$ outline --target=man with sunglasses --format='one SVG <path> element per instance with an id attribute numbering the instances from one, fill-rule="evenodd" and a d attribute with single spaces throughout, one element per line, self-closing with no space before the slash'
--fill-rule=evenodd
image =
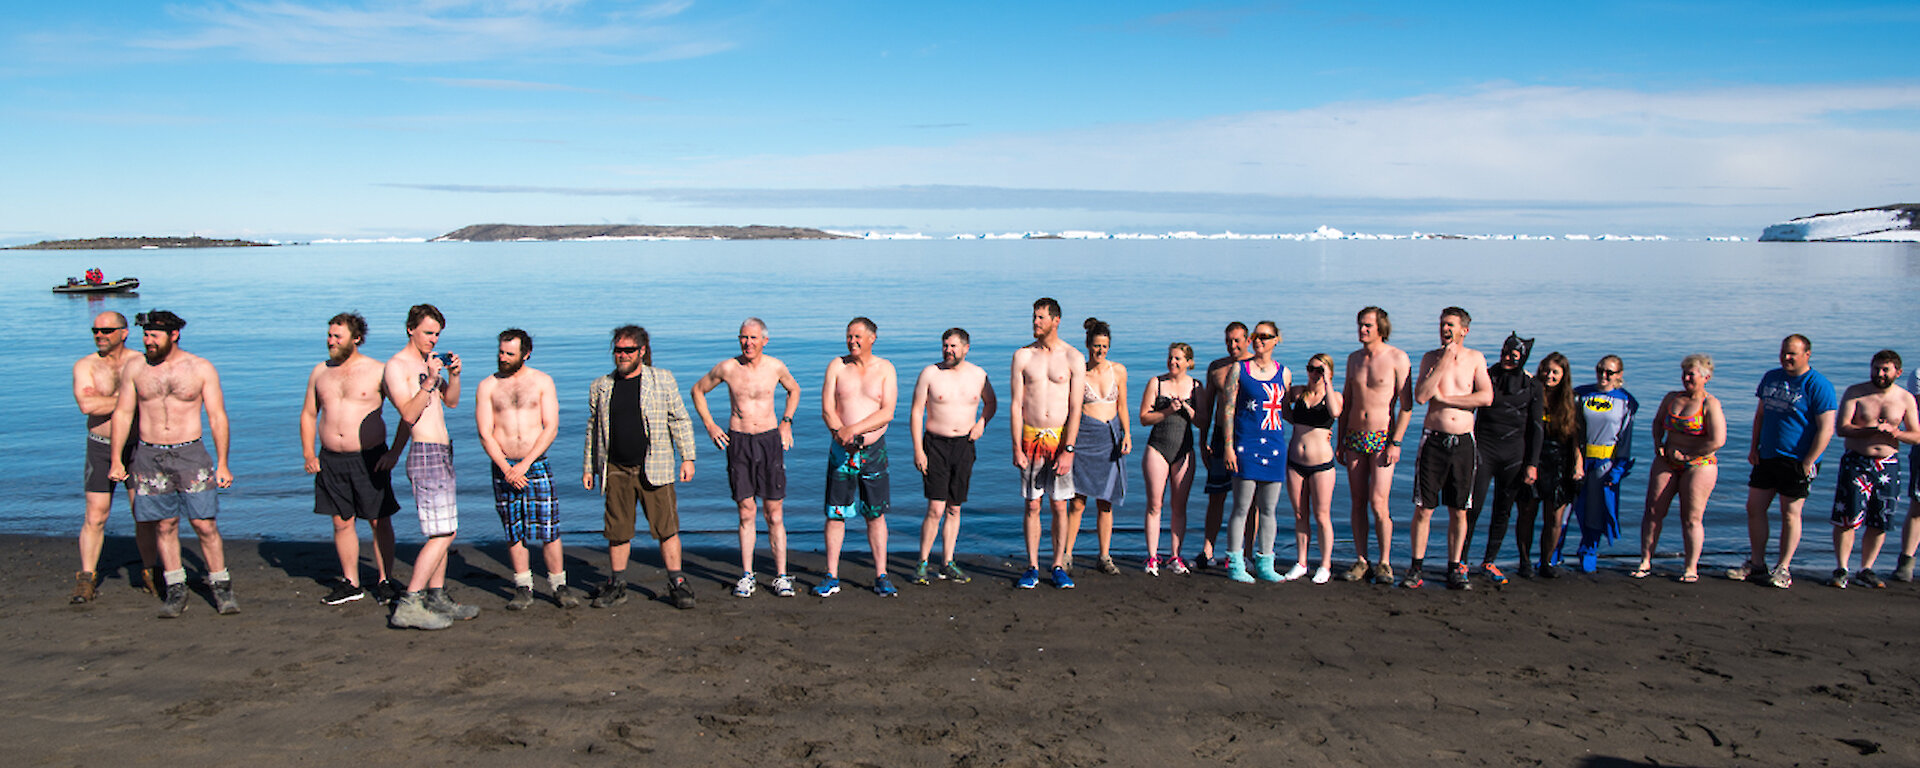
<path id="1" fill-rule="evenodd" d="M 98 563 L 102 551 L 115 482 L 108 477 L 111 465 L 111 419 L 118 399 L 122 367 L 138 354 L 124 344 L 128 334 L 128 320 L 119 312 L 107 311 L 93 318 L 92 337 L 97 350 L 79 359 L 73 366 L 72 378 L 75 401 L 87 419 L 88 437 L 84 475 L 85 517 L 79 539 L 81 570 L 76 573 L 72 604 L 90 603 L 97 597 Z M 136 526 L 136 542 L 142 561 L 139 588 L 152 596 L 162 590 L 153 527 Z M 132 484 L 123 484 L 127 490 L 130 510 L 134 500 Z M 122 455 L 122 462 L 130 461 L 130 456 Z"/>
<path id="2" fill-rule="evenodd" d="M 694 608 L 695 597 L 682 570 L 675 482 L 690 482 L 694 476 L 695 447 L 690 418 L 672 372 L 652 366 L 648 331 L 634 324 L 614 329 L 612 336 L 613 371 L 593 381 L 589 390 L 589 414 L 583 462 L 583 489 L 592 490 L 598 484 L 605 501 L 603 533 L 609 544 L 610 574 L 607 583 L 597 591 L 590 604 L 596 608 L 614 608 L 628 599 L 624 577 L 636 524 L 636 503 L 644 513 L 668 574 L 669 596 L 678 609 Z"/>

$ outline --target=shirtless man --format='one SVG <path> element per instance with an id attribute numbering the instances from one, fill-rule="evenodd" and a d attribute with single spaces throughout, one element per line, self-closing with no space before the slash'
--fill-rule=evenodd
<path id="1" fill-rule="evenodd" d="M 111 424 L 109 479 L 116 481 L 131 479 L 138 500 L 133 508 L 137 525 L 152 528 L 167 590 L 159 617 L 177 618 L 186 607 L 187 591 L 178 535 L 178 517 L 186 515 L 198 538 L 208 572 L 206 580 L 217 611 L 223 615 L 239 613 L 216 522 L 218 506 L 216 490 L 233 484 L 228 466 L 229 430 L 218 373 L 208 361 L 178 348 L 179 332 L 186 322 L 172 312 L 157 310 L 135 317 L 143 329 L 145 356 L 127 359 L 121 372 L 121 384 Z M 201 414 L 203 408 L 218 460 L 210 460 L 204 447 Z M 131 451 L 131 464 L 123 459 L 137 417 L 139 438 Z"/>
<path id="2" fill-rule="evenodd" d="M 1225 327 L 1224 342 L 1227 354 L 1210 362 L 1207 367 L 1204 381 L 1195 402 L 1197 442 L 1206 471 L 1204 490 L 1208 498 L 1205 519 L 1205 534 L 1202 551 L 1194 563 L 1194 568 L 1205 568 L 1211 564 L 1227 501 L 1232 493 L 1233 477 L 1224 464 L 1225 448 L 1220 434 L 1208 434 L 1220 417 L 1219 408 L 1231 408 L 1231 403 L 1222 403 L 1218 397 L 1234 374 L 1234 364 L 1250 358 L 1248 327 L 1240 321 L 1232 321 Z M 1254 538 L 1251 530 L 1245 532 L 1245 541 L 1251 543 Z M 1257 522 L 1250 517 L 1249 527 Z M 1176 563 L 1181 559 L 1176 551 Z"/>
<path id="3" fill-rule="evenodd" d="M 481 444 L 490 459 L 494 497 L 509 545 L 509 558 L 516 590 L 504 608 L 521 611 L 533 606 L 533 582 L 526 542 L 540 541 L 553 600 L 562 608 L 576 608 L 581 602 L 566 585 L 558 509 L 546 452 L 558 433 L 558 406 L 554 382 L 549 375 L 526 365 L 534 345 L 529 334 L 522 329 L 510 328 L 498 334 L 497 372 L 479 383 L 476 389 L 476 423 Z"/>
<path id="4" fill-rule="evenodd" d="M 975 446 L 997 409 L 996 397 L 985 369 L 966 361 L 971 341 L 965 329 L 954 327 L 942 335 L 942 362 L 924 367 L 916 380 L 910 413 L 915 468 L 923 474 L 923 489 L 929 505 L 922 527 L 920 557 L 912 582 L 926 586 L 936 574 L 928 565 L 936 534 L 942 534 L 945 562 L 937 571 L 937 578 L 963 584 L 971 580 L 955 563 L 955 551 L 962 507 L 967 498 L 975 455 Z"/>
<path id="5" fill-rule="evenodd" d="M 1389 564 L 1392 529 L 1390 497 L 1394 468 L 1400 458 L 1402 441 L 1410 422 L 1413 398 L 1410 382 L 1410 361 L 1405 352 L 1387 343 L 1392 328 L 1387 311 L 1370 305 L 1356 315 L 1358 339 L 1362 346 L 1347 357 L 1343 410 L 1338 421 L 1337 459 L 1347 468 L 1351 498 L 1351 522 L 1357 561 L 1342 577 L 1349 582 L 1367 578 L 1374 584 L 1392 585 L 1394 576 Z M 1371 519 L 1379 556 L 1369 564 L 1367 539 Z"/>
<path id="6" fill-rule="evenodd" d="M 1448 555 L 1447 588 L 1459 590 L 1471 589 L 1463 553 L 1470 526 L 1468 511 L 1472 506 L 1478 452 L 1474 442 L 1475 408 L 1491 405 L 1493 396 L 1485 355 L 1464 345 L 1472 318 L 1462 307 L 1448 307 L 1440 314 L 1439 335 L 1442 346 L 1423 355 L 1414 401 L 1428 406 L 1423 421 L 1424 435 L 1416 458 L 1415 509 L 1410 536 L 1413 552 L 1410 567 L 1398 585 L 1409 589 L 1423 586 L 1423 560 L 1428 544 L 1430 520 L 1434 509 L 1444 502 L 1448 509 L 1447 551 Z"/>
<path id="7" fill-rule="evenodd" d="M 456 620 L 469 620 L 478 616 L 479 608 L 455 603 L 445 592 L 446 560 L 458 528 L 456 487 L 450 439 L 444 411 L 459 404 L 461 362 L 458 355 L 433 353 L 445 322 L 442 313 L 430 303 L 410 307 L 406 324 L 408 343 L 387 361 L 383 374 L 385 390 L 412 442 L 405 464 L 423 534 L 427 538 L 416 559 L 406 591 L 395 600 L 389 623 L 393 628 L 444 629 Z"/>
<path id="8" fill-rule="evenodd" d="M 72 375 L 75 401 L 87 419 L 88 438 L 84 476 L 85 516 L 79 539 L 81 570 L 75 574 L 75 589 L 70 601 L 75 604 L 89 603 L 97 597 L 98 562 L 104 544 L 106 523 L 109 516 L 114 482 L 108 478 L 110 468 L 111 418 L 117 404 L 122 366 L 138 355 L 125 345 L 128 323 L 121 313 L 108 311 L 93 318 L 92 337 L 97 350 L 74 363 Z M 152 527 L 136 526 L 136 543 L 142 559 L 140 590 L 157 595 L 162 589 Z M 130 509 L 134 499 L 133 486 L 125 483 Z"/>
<path id="9" fill-rule="evenodd" d="M 314 513 L 331 516 L 333 538 L 343 577 L 321 601 L 331 606 L 362 599 L 368 593 L 361 585 L 359 560 L 360 544 L 355 521 L 364 518 L 370 525 L 376 555 L 376 601 L 389 605 L 401 590 L 390 578 L 394 561 L 395 539 L 390 517 L 400 508 L 391 486 L 391 472 L 405 447 L 406 431 L 399 432 L 391 449 L 387 448 L 384 418 L 383 364 L 359 351 L 368 331 L 365 319 L 357 313 L 340 313 L 329 320 L 327 337 L 328 359 L 311 370 L 299 422 L 305 472 L 314 475 Z M 321 451 L 314 452 L 316 433 Z"/>
<path id="10" fill-rule="evenodd" d="M 1013 462 L 1021 474 L 1025 511 L 1023 524 L 1029 567 L 1016 584 L 1023 590 L 1038 587 L 1038 549 L 1041 525 L 1040 517 L 1041 499 L 1051 493 L 1053 561 L 1051 575 L 1055 587 L 1068 590 L 1074 586 L 1066 568 L 1068 553 L 1064 547 L 1074 489 L 1071 470 L 1085 376 L 1085 360 L 1082 354 L 1058 336 L 1062 308 L 1053 298 L 1041 298 L 1033 304 L 1032 332 L 1036 342 L 1016 350 L 1012 359 L 1010 420 L 1013 440 Z"/>
<path id="11" fill-rule="evenodd" d="M 1914 397 L 1899 385 L 1903 367 L 1900 356 L 1892 350 L 1880 350 L 1871 359 L 1870 380 L 1850 386 L 1843 395 L 1836 421 L 1836 434 L 1845 439 L 1832 513 L 1837 567 L 1829 584 L 1845 589 L 1849 581 L 1848 565 L 1856 533 L 1864 524 L 1866 531 L 1861 540 L 1861 569 L 1851 577 L 1851 582 L 1874 588 L 1886 587 L 1872 569 L 1895 515 L 1901 487 L 1900 444 L 1920 444 L 1920 421 Z"/>
<path id="12" fill-rule="evenodd" d="M 827 576 L 813 591 L 819 597 L 829 597 L 839 591 L 838 566 L 847 517 L 857 514 L 866 520 L 867 536 L 876 570 L 873 592 L 883 597 L 898 597 L 887 573 L 887 528 L 884 516 L 891 500 L 885 434 L 895 412 L 897 400 L 897 375 L 891 362 L 871 353 L 878 326 L 867 317 L 855 317 L 846 328 L 847 355 L 833 359 L 825 373 L 822 394 L 822 417 L 832 437 L 827 471 L 825 540 L 827 547 Z"/>
<path id="13" fill-rule="evenodd" d="M 799 404 L 800 387 L 783 362 L 763 353 L 770 338 L 764 321 L 751 317 L 741 324 L 737 338 L 742 353 L 719 363 L 692 386 L 691 395 L 696 410 L 714 444 L 726 453 L 729 485 L 739 513 L 739 541 L 743 574 L 735 584 L 735 597 L 751 597 L 757 587 L 753 567 L 756 538 L 756 497 L 763 500 L 770 543 L 777 573 L 772 585 L 777 596 L 790 597 L 795 594 L 792 577 L 787 573 L 786 534 L 782 514 L 786 485 L 783 453 L 792 446 L 792 421 Z M 724 382 L 728 387 L 730 414 L 728 428 L 722 431 L 711 415 L 705 395 Z M 774 408 L 775 385 L 786 390 L 784 410 L 776 421 Z"/>

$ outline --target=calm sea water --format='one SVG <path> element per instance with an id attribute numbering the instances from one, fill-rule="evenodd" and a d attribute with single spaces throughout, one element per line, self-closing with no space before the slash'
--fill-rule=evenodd
<path id="1" fill-rule="evenodd" d="M 1434 321 L 1442 307 L 1461 304 L 1474 314 L 1470 344 L 1493 355 L 1510 329 L 1538 338 L 1533 361 L 1556 349 L 1570 356 L 1581 384 L 1600 355 L 1619 354 L 1645 414 L 1678 382 L 1678 360 L 1695 351 L 1714 355 L 1718 371 L 1710 386 L 1727 404 L 1730 439 L 1720 483 L 1708 510 L 1708 550 L 1729 563 L 1745 550 L 1743 504 L 1752 391 L 1786 333 L 1805 333 L 1814 339 L 1814 363 L 1841 387 L 1865 379 L 1871 353 L 1889 346 L 1920 362 L 1911 334 L 1920 324 L 1920 246 L 1908 244 L 1496 241 L 835 241 L 827 242 L 643 242 L 351 244 L 187 251 L 1 252 L 0 321 L 14 333 L 6 433 L 16 469 L 0 502 L 0 531 L 67 536 L 80 525 L 83 422 L 70 396 L 70 365 L 91 350 L 89 319 L 100 310 L 170 309 L 189 320 L 181 345 L 219 366 L 231 411 L 235 486 L 222 493 L 222 529 L 233 536 L 324 541 L 329 525 L 311 513 L 311 480 L 303 473 L 297 426 L 307 372 L 325 356 L 325 320 L 342 309 L 364 312 L 373 327 L 364 351 L 383 359 L 402 346 L 404 311 L 415 302 L 433 302 L 450 318 L 439 348 L 461 353 L 476 374 L 490 371 L 495 333 L 509 326 L 525 327 L 537 342 L 530 364 L 553 375 L 561 390 L 563 427 L 550 455 L 558 478 L 578 477 L 587 385 L 610 367 L 606 333 L 627 321 L 649 327 L 656 364 L 674 371 L 684 387 L 736 350 L 734 329 L 751 314 L 770 326 L 769 352 L 788 363 L 803 387 L 795 448 L 789 455 L 788 525 L 797 548 L 819 548 L 826 433 L 819 419 L 819 384 L 849 317 L 866 314 L 881 327 L 876 349 L 902 371 L 897 439 L 906 439 L 907 393 L 919 368 L 939 358 L 939 334 L 952 325 L 973 335 L 972 360 L 987 368 L 1004 398 L 1011 352 L 1028 341 L 1030 302 L 1043 294 L 1060 299 L 1068 318 L 1062 334 L 1077 344 L 1079 320 L 1096 315 L 1114 326 L 1113 357 L 1130 368 L 1133 405 L 1172 341 L 1190 342 L 1205 361 L 1221 354 L 1220 330 L 1228 320 L 1275 320 L 1285 333 L 1276 355 L 1299 376 L 1315 351 L 1343 359 L 1354 347 L 1353 314 L 1368 303 L 1388 308 L 1396 325 L 1392 341 L 1415 355 L 1437 344 Z M 961 545 L 964 551 L 997 555 L 1021 551 L 1018 498 L 1003 415 L 983 439 Z M 721 458 L 699 430 L 697 478 L 680 489 L 689 544 L 732 547 L 734 519 Z M 485 459 L 472 426 L 474 374 L 453 421 L 465 540 L 500 540 Z M 895 462 L 893 549 L 912 552 L 924 503 L 909 461 Z M 138 297 L 86 298 L 51 294 L 46 288 L 91 266 L 144 281 Z M 598 542 L 599 497 L 568 481 L 561 492 L 563 521 L 575 544 Z M 1825 520 L 1840 446 L 1836 440 L 1807 509 L 1806 554 L 1831 552 Z M 1139 525 L 1144 489 L 1135 452 L 1115 545 L 1122 556 L 1145 553 Z M 1634 553 L 1648 461 L 1644 454 L 1623 489 L 1623 537 L 1609 552 Z M 1394 492 L 1410 517 L 1411 461 L 1399 469 Z M 1335 503 L 1336 537 L 1347 539 L 1344 476 Z M 132 523 L 117 500 L 110 533 L 131 534 Z M 1191 503 L 1196 537 L 1205 497 L 1196 489 Z M 1678 524 L 1671 520 L 1662 551 L 1678 550 Z M 408 507 L 402 538 L 418 540 Z M 716 418 L 724 418 L 725 396 L 715 392 Z"/>

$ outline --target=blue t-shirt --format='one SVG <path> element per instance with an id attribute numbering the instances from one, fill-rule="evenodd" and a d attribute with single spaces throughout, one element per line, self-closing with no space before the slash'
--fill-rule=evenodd
<path id="1" fill-rule="evenodd" d="M 1807 428 L 1815 415 L 1836 410 L 1838 403 L 1835 391 L 1826 377 L 1811 369 L 1797 377 L 1790 376 L 1782 369 L 1776 368 L 1764 375 L 1755 392 L 1763 410 L 1758 443 L 1760 458 L 1781 457 L 1803 461 L 1812 450 L 1810 443 L 1812 432 Z"/>

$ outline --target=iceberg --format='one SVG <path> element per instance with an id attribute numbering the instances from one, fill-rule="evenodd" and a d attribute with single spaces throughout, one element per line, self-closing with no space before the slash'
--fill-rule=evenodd
<path id="1" fill-rule="evenodd" d="M 1901 204 L 1801 217 L 1767 227 L 1759 237 L 1760 241 L 1784 241 L 1795 242 L 1818 241 L 1920 242 L 1920 204 Z"/>

